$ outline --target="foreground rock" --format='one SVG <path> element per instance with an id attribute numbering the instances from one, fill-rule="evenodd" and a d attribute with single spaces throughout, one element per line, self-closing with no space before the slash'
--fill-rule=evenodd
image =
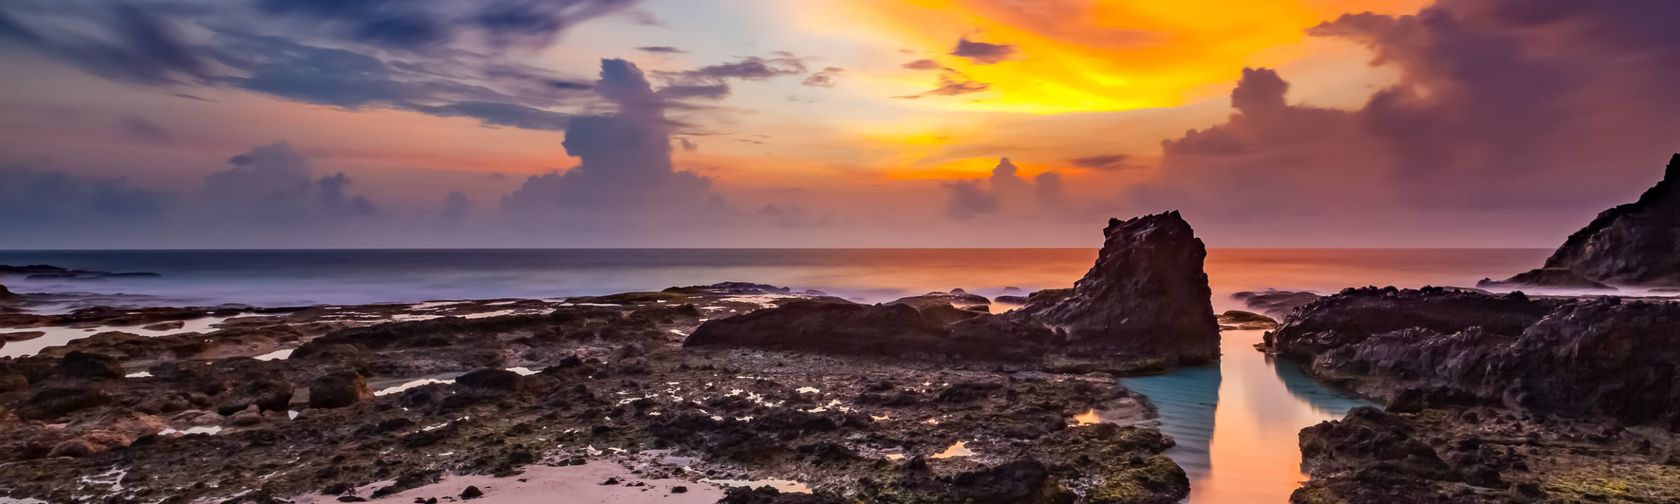
<path id="1" fill-rule="evenodd" d="M 1415 413 L 1384 412 L 1373 408 L 1358 408 L 1342 420 L 1326 422 L 1303 430 L 1299 436 L 1304 465 L 1312 479 L 1292 494 L 1292 503 L 1402 504 L 1413 503 L 1576 503 L 1580 502 L 1657 503 L 1680 502 L 1680 458 L 1676 454 L 1672 432 L 1627 427 L 1615 422 L 1539 417 L 1501 408 L 1434 409 Z"/>
<path id="2" fill-rule="evenodd" d="M 1680 286 L 1680 190 L 1674 186 L 1680 185 L 1680 154 L 1675 154 L 1666 168 L 1663 179 L 1643 193 L 1635 202 L 1616 206 L 1601 213 L 1585 227 L 1572 234 L 1546 261 L 1543 269 L 1517 276 L 1504 282 L 1517 283 L 1532 278 L 1552 279 L 1561 275 L 1550 271 L 1565 270 L 1584 280 L 1615 285 Z"/>
<path id="3" fill-rule="evenodd" d="M 1680 304 L 1613 299 L 1530 298 L 1520 293 L 1497 295 L 1462 289 L 1427 288 L 1418 290 L 1364 288 L 1346 290 L 1297 310 L 1268 340 L 1275 352 L 1301 363 L 1308 374 L 1387 401 L 1388 413 L 1366 409 L 1301 432 L 1301 444 L 1313 481 L 1295 495 L 1296 502 L 1675 502 L 1680 489 L 1680 366 Z"/>
<path id="4" fill-rule="evenodd" d="M 1307 307 L 1286 322 L 1273 337 L 1277 352 L 1303 363 L 1311 375 L 1389 400 L 1390 409 L 1413 410 L 1429 406 L 1487 404 L 1571 417 L 1609 417 L 1635 425 L 1648 424 L 1680 431 L 1680 310 L 1680 304 L 1624 301 L 1616 298 L 1581 300 L 1527 298 L 1519 293 L 1501 296 L 1443 289 L 1399 290 L 1390 288 L 1348 290 Z"/>
<path id="5" fill-rule="evenodd" d="M 1219 327 L 1212 310 L 1207 278 L 1202 269 L 1206 249 L 1185 221 L 1175 212 L 1110 222 L 1095 266 L 1071 289 L 1038 291 L 1026 299 L 1025 307 L 1000 315 L 988 314 L 988 299 L 958 291 L 919 296 L 871 306 L 835 299 L 797 301 L 739 317 L 711 320 L 700 326 L 684 345 L 692 347 L 725 346 L 860 355 L 890 355 L 904 357 L 1039 361 L 1064 357 L 1107 362 L 1110 369 L 1161 369 L 1217 359 Z"/>
<path id="6" fill-rule="evenodd" d="M 1151 408 L 1109 376 L 1047 373 L 1029 365 L 928 363 L 900 358 L 825 355 L 728 348 L 681 348 L 681 341 L 705 319 L 772 311 L 768 306 L 833 302 L 776 291 L 743 291 L 739 285 L 568 299 L 437 302 L 411 306 L 317 307 L 235 322 L 210 333 L 135 339 L 89 337 L 30 357 L 0 360 L 0 496 L 55 502 L 326 502 L 389 499 L 411 502 L 451 502 L 476 485 L 484 502 L 564 468 L 618 466 L 616 489 L 633 501 L 685 502 L 679 496 L 723 495 L 732 502 L 1178 502 L 1189 492 L 1185 473 L 1162 454 L 1173 442 L 1147 423 Z M 722 492 L 723 482 L 768 479 L 795 481 L 800 490 Z M 249 359 L 272 348 L 246 345 L 250 334 L 285 334 L 289 357 Z M 917 320 L 927 319 L 917 307 L 938 307 L 924 297 L 881 307 Z M 1077 426 L 1072 417 L 1096 407 L 1115 423 Z M 170 346 L 222 347 L 225 353 L 169 351 Z M 603 490 L 604 475 L 585 484 Z"/>

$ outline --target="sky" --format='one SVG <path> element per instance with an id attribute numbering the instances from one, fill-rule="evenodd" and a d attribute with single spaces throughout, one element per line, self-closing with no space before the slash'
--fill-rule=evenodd
<path id="1" fill-rule="evenodd" d="M 1091 247 L 1107 219 L 1179 209 L 1211 247 L 1552 247 L 1602 209 L 1632 199 L 1658 179 L 1670 154 L 1680 150 L 1680 34 L 1680 3 L 1664 0 L 1179 0 L 280 0 L 6 0 L 0 8 L 0 248 L 739 247 Z"/>

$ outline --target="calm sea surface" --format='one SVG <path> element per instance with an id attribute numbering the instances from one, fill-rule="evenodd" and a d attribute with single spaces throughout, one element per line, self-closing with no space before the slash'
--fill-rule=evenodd
<path id="1" fill-rule="evenodd" d="M 81 281 L 0 279 L 15 292 L 139 293 L 135 305 L 167 305 L 238 303 L 258 305 L 340 304 L 482 298 L 542 298 L 609 293 L 739 280 L 818 290 L 866 301 L 883 301 L 912 294 L 958 288 L 993 296 L 1012 286 L 1027 290 L 1068 286 L 1092 265 L 1095 249 L 678 250 L 589 250 L 146 251 L 0 251 L 0 264 L 48 264 L 89 270 L 156 272 L 162 277 Z M 1180 370 L 1166 375 L 1127 379 L 1126 385 L 1149 396 L 1160 410 L 1162 429 L 1179 441 L 1169 454 L 1192 475 L 1192 503 L 1283 502 L 1303 478 L 1296 436 L 1300 428 L 1344 415 L 1347 410 L 1364 403 L 1305 377 L 1293 363 L 1275 361 L 1251 348 L 1261 338 L 1255 330 L 1224 333 L 1224 356 L 1218 364 Z M 1270 288 L 1332 292 L 1348 286 L 1389 285 L 1408 287 L 1431 285 L 1472 286 L 1480 277 L 1504 277 L 1541 264 L 1549 250 L 1525 249 L 1213 249 L 1207 261 L 1216 310 L 1242 308 L 1228 298 L 1232 292 Z"/>

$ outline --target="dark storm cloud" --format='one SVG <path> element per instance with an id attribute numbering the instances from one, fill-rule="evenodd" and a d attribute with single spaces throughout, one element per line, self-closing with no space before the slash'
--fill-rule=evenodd
<path id="1" fill-rule="evenodd" d="M 838 84 L 838 80 L 845 72 L 843 68 L 830 66 L 812 74 L 802 81 L 802 85 L 816 87 L 833 87 Z"/>
<path id="2" fill-rule="evenodd" d="M 94 4 L 21 0 L 0 5 L 0 44 L 26 49 L 97 75 L 119 81 L 175 88 L 174 95 L 203 100 L 179 89 L 190 86 L 226 86 L 291 100 L 348 109 L 391 108 L 448 117 L 472 117 L 487 126 L 550 130 L 562 129 L 568 116 L 549 108 L 581 106 L 593 98 L 588 85 L 541 68 L 518 64 L 500 55 L 500 48 L 515 45 L 545 46 L 575 23 L 613 13 L 636 3 L 630 0 L 500 0 L 480 3 L 412 2 L 389 0 L 266 0 L 210 5 L 187 2 L 144 1 L 139 3 Z M 206 29 L 195 40 L 184 37 L 172 27 L 193 24 Z M 490 47 L 493 52 L 477 52 L 474 47 Z"/>
<path id="3" fill-rule="evenodd" d="M 1074 158 L 1067 161 L 1074 166 L 1088 169 L 1106 171 L 1110 171 L 1134 168 L 1138 166 L 1130 163 L 1130 157 L 1124 154 L 1109 154 Z"/>
<path id="4" fill-rule="evenodd" d="M 9 13 L 0 5 L 0 42 L 29 50 L 50 58 L 58 59 L 93 74 L 116 80 L 150 84 L 178 83 L 197 81 L 206 76 L 205 62 L 179 35 L 168 22 L 154 17 L 141 9 L 125 3 L 117 3 L 106 9 L 91 11 L 82 9 L 48 13 L 90 19 L 106 28 L 106 36 L 90 37 L 60 25 L 65 16 L 45 15 L 30 19 L 43 24 L 27 23 L 21 18 Z"/>
<path id="5" fill-rule="evenodd" d="M 655 76 L 666 84 L 657 93 L 662 97 L 677 101 L 695 99 L 715 100 L 725 98 L 731 94 L 730 81 L 762 81 L 785 76 L 808 76 L 802 81 L 805 85 L 817 87 L 832 87 L 844 69 L 827 67 L 815 73 L 810 72 L 804 59 L 785 52 L 778 52 L 769 57 L 746 57 L 730 62 L 709 65 L 690 70 L 656 72 Z"/>
<path id="6" fill-rule="evenodd" d="M 808 70 L 803 60 L 789 54 L 781 53 L 768 58 L 755 56 L 743 58 L 737 61 L 710 65 L 692 70 L 677 72 L 659 72 L 661 77 L 677 80 L 721 81 L 727 79 L 754 80 L 764 80 L 780 76 L 805 74 Z"/>
<path id="7" fill-rule="evenodd" d="M 637 0 L 496 0 L 484 2 L 418 2 L 395 0 L 259 0 L 258 5 L 263 12 L 273 15 L 304 18 L 311 21 L 327 23 L 335 35 L 351 41 L 392 49 L 418 51 L 445 45 L 470 35 L 480 36 L 493 47 L 500 48 L 511 46 L 543 47 L 549 45 L 567 29 L 579 23 L 619 12 L 637 4 Z"/>
<path id="8" fill-rule="evenodd" d="M 640 51 L 652 54 L 680 54 L 687 53 L 688 51 L 672 46 L 644 46 L 635 48 Z"/>
<path id="9" fill-rule="evenodd" d="M 447 117 L 454 116 L 473 118 L 488 126 L 500 126 L 532 130 L 563 131 L 571 118 L 570 115 L 512 103 L 494 102 L 457 102 L 438 106 L 415 106 L 413 110 L 431 115 Z"/>
<path id="10" fill-rule="evenodd" d="M 962 57 L 979 64 L 994 64 L 1011 59 L 1016 52 L 1015 46 L 1006 44 L 995 44 L 970 40 L 966 35 L 958 40 L 960 41 L 949 55 Z"/>

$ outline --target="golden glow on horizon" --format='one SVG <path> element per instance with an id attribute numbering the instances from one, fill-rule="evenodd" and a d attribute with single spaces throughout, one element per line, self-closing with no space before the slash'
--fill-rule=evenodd
<path id="1" fill-rule="evenodd" d="M 862 0 L 827 8 L 800 9 L 811 29 L 837 31 L 836 35 L 870 39 L 880 46 L 908 48 L 890 73 L 865 76 L 876 87 L 891 87 L 902 97 L 938 88 L 940 71 L 897 69 L 896 65 L 919 59 L 931 59 L 973 81 L 989 85 L 986 91 L 948 96 L 935 95 L 904 101 L 918 107 L 947 110 L 988 111 L 1040 114 L 1129 110 L 1182 105 L 1222 88 L 1244 66 L 1283 64 L 1306 56 L 1304 29 L 1349 11 L 1410 12 L 1428 2 L 1424 0 L 1380 0 L 1349 2 L 1318 0 L 1260 0 L 1239 3 L 1217 0 L 1150 1 L 1146 0 L 1047 0 L 1027 3 L 1001 0 Z M 1001 63 L 984 64 L 948 54 L 963 35 L 974 41 L 1015 46 L 1014 57 Z"/>

